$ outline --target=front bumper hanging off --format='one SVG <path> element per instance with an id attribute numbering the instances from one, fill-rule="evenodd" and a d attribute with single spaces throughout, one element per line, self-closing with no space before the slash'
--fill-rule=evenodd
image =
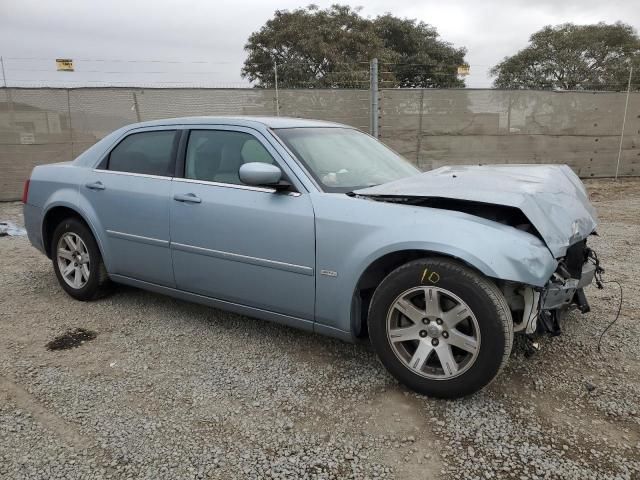
<path id="1" fill-rule="evenodd" d="M 525 307 L 523 327 L 526 333 L 530 334 L 536 331 L 556 335 L 560 333 L 559 321 L 564 314 L 572 308 L 577 308 L 582 314 L 591 311 L 583 289 L 589 285 L 595 280 L 600 289 L 599 275 L 604 272 L 599 263 L 597 255 L 582 241 L 569 248 L 566 257 L 560 261 L 557 269 L 544 287 L 538 289 L 530 288 L 525 294 Z"/>
<path id="2" fill-rule="evenodd" d="M 540 305 L 540 310 L 553 310 L 568 306 L 572 304 L 578 291 L 582 291 L 582 296 L 584 297 L 583 288 L 591 284 L 595 276 L 596 268 L 595 264 L 588 262 L 583 265 L 581 277 L 577 279 L 572 278 L 560 280 L 550 280 L 542 294 L 542 301 Z"/>
<path id="3" fill-rule="evenodd" d="M 558 268 L 543 291 L 538 314 L 537 330 L 542 333 L 549 333 L 556 336 L 561 332 L 559 320 L 571 307 L 575 307 L 583 313 L 589 312 L 590 308 L 583 289 L 595 280 L 598 286 L 602 289 L 601 275 L 605 270 L 600 266 L 597 254 L 591 249 L 586 246 L 586 240 L 572 245 L 567 251 L 566 257 L 559 262 Z"/>

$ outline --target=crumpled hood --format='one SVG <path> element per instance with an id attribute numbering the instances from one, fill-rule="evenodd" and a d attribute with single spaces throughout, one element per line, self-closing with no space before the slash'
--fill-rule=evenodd
<path id="1" fill-rule="evenodd" d="M 355 191 L 360 196 L 424 197 L 458 199 L 519 208 L 540 234 L 555 258 L 565 256 L 567 247 L 585 238 L 595 230 L 597 223 L 596 211 L 589 201 L 584 185 L 568 165 L 485 165 L 481 166 L 453 166 L 443 167 L 411 177 Z"/>

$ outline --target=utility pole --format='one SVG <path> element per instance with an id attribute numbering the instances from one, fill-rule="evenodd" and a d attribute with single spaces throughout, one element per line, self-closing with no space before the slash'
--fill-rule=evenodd
<path id="1" fill-rule="evenodd" d="M 2 74 L 3 81 L 3 85 L 6 89 L 7 86 L 5 70 L 3 58 L 4 57 L 0 56 L 0 63 Z"/>
<path id="2" fill-rule="evenodd" d="M 276 116 L 280 117 L 279 116 L 279 98 L 278 81 L 278 77 L 277 64 L 274 60 L 274 67 L 275 87 L 275 94 L 276 112 Z"/>
<path id="3" fill-rule="evenodd" d="M 416 165 L 420 168 L 420 156 L 422 135 L 423 125 L 423 118 L 424 100 L 425 90 L 426 89 L 422 88 L 420 93 L 419 112 L 419 119 L 417 139 L 416 152 Z"/>
<path id="4" fill-rule="evenodd" d="M 133 104 L 136 115 L 137 122 L 141 122 L 141 118 L 138 101 L 137 96 L 135 90 L 132 94 L 134 104 Z"/>
<path id="5" fill-rule="evenodd" d="M 373 58 L 370 62 L 370 130 L 371 135 L 378 139 L 378 111 L 379 107 L 378 102 L 378 58 Z"/>
<path id="6" fill-rule="evenodd" d="M 12 127 L 15 125 L 15 116 L 12 97 L 12 91 L 8 88 L 4 63 L 3 57 L 0 55 L 0 65 L 2 73 L 3 82 L 3 86 L 7 89 L 7 100 L 9 116 L 9 126 Z"/>
<path id="7" fill-rule="evenodd" d="M 74 149 L 74 137 L 73 130 L 72 115 L 70 101 L 70 88 L 66 88 L 67 100 L 67 110 L 69 129 L 69 138 L 71 149 L 71 155 L 70 159 L 73 160 L 75 158 Z"/>
<path id="8" fill-rule="evenodd" d="M 628 107 L 630 93 L 631 79 L 632 81 L 633 66 L 630 66 L 627 91 L 622 125 L 618 155 L 615 175 L 615 179 L 617 182 L 621 158 L 622 150 L 624 134 L 625 127 Z"/>

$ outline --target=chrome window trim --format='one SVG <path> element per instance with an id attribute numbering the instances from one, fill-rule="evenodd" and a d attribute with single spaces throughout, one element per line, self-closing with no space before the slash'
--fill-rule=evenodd
<path id="1" fill-rule="evenodd" d="M 301 265 L 292 264 L 284 262 L 245 255 L 229 252 L 216 250 L 179 243 L 171 242 L 171 248 L 185 252 L 204 255 L 231 261 L 235 261 L 244 263 L 296 273 L 309 276 L 314 276 L 314 268 Z"/>
<path id="2" fill-rule="evenodd" d="M 227 183 L 195 179 L 181 178 L 174 177 L 173 182 L 188 183 L 215 186 L 219 187 L 228 188 L 232 188 L 241 190 L 245 190 L 254 191 L 266 193 L 276 193 L 277 190 L 273 188 L 260 187 L 256 187 L 247 185 Z M 300 192 L 287 192 L 287 195 L 296 197 L 300 196 Z"/>
<path id="3" fill-rule="evenodd" d="M 170 180 L 174 177 L 168 176 L 164 176 L 148 174 L 144 174 L 131 172 L 127 172 L 115 170 L 108 170 L 104 169 L 94 168 L 93 171 L 99 173 L 115 174 L 118 175 L 134 176 L 146 178 L 165 179 Z"/>
<path id="4" fill-rule="evenodd" d="M 112 237 L 132 241 L 136 241 L 138 242 L 156 246 L 161 246 L 165 247 L 169 245 L 169 241 L 148 237 L 126 233 L 112 230 L 106 230 L 107 234 Z"/>
<path id="5" fill-rule="evenodd" d="M 97 173 L 103 173 L 148 178 L 170 180 L 177 182 L 207 185 L 244 190 L 256 191 L 266 193 L 275 193 L 278 191 L 272 188 L 256 187 L 246 185 L 225 183 L 202 180 L 181 178 L 166 176 L 162 176 L 110 170 L 94 168 L 93 171 Z M 301 195 L 300 192 L 287 192 L 288 197 L 289 196 L 297 197 Z"/>

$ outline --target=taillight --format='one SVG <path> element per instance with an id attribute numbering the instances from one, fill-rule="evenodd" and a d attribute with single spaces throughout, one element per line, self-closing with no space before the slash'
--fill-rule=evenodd
<path id="1" fill-rule="evenodd" d="M 28 197 L 29 187 L 30 183 L 30 179 L 27 179 L 24 184 L 23 192 L 22 197 L 22 203 L 25 204 L 27 203 Z"/>

